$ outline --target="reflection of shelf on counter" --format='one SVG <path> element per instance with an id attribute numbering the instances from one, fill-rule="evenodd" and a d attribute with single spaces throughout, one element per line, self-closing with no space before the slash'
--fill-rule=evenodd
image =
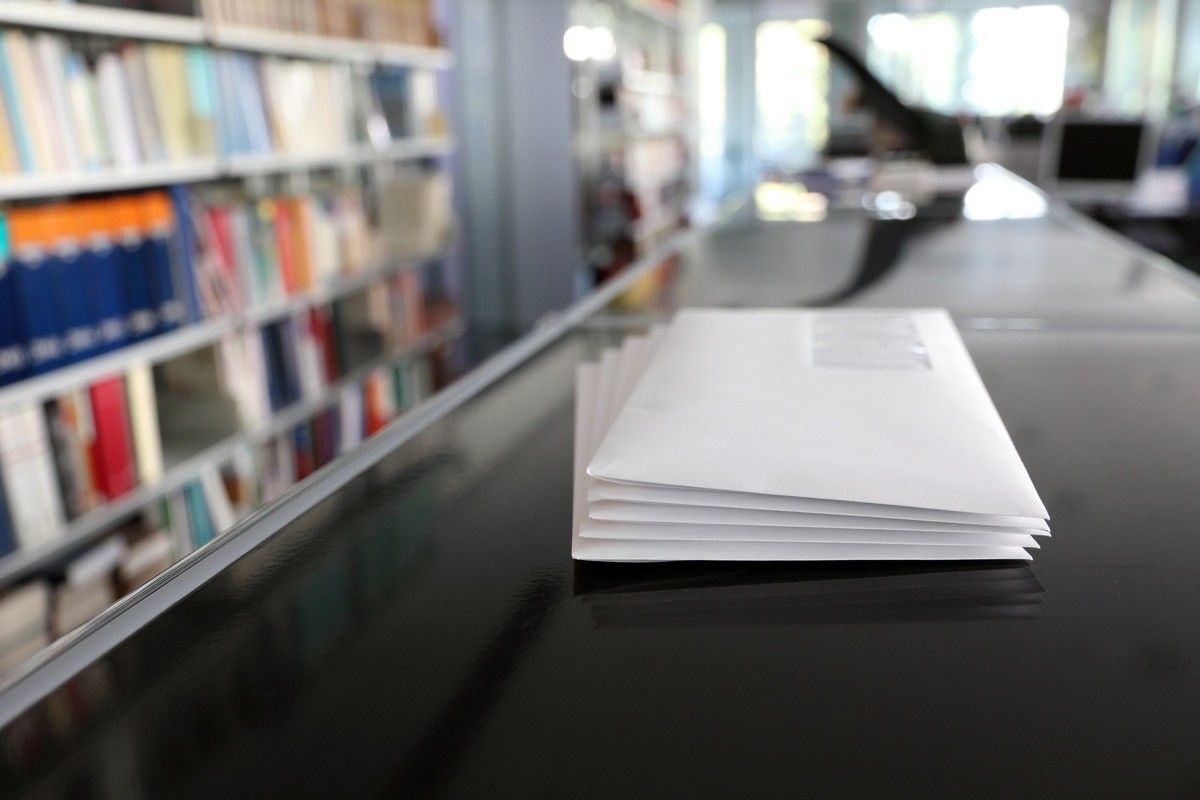
<path id="1" fill-rule="evenodd" d="M 157 482 L 140 486 L 123 496 L 83 515 L 68 524 L 62 536 L 39 547 L 20 549 L 0 558 L 0 586 L 8 586 L 106 534 L 114 525 L 167 494 L 176 491 L 208 470 L 230 462 L 240 448 L 267 440 L 307 420 L 335 402 L 347 387 L 364 379 L 370 371 L 381 366 L 403 362 L 424 354 L 462 335 L 466 325 L 458 318 L 452 318 L 436 326 L 415 341 L 390 354 L 385 354 L 331 383 L 316 397 L 300 401 L 276 413 L 269 424 L 258 430 L 237 432 L 195 454 L 171 463 Z"/>
<path id="2" fill-rule="evenodd" d="M 433 69 L 446 69 L 454 64 L 453 52 L 445 48 L 337 37 L 241 25 L 211 23 L 199 17 L 61 2 L 18 2 L 14 0 L 0 0 L 0 25 L 24 26 L 68 32 L 98 34 L 118 37 L 195 44 L 260 53 L 329 60 L 383 63 Z"/>
<path id="3" fill-rule="evenodd" d="M 356 166 L 382 161 L 440 157 L 452 153 L 456 147 L 453 139 L 446 137 L 416 137 L 396 141 L 382 150 L 369 145 L 358 145 L 348 149 L 329 153 L 240 155 L 190 159 L 178 162 L 151 163 L 119 167 L 108 167 L 91 171 L 53 172 L 7 175 L 0 179 L 0 201 L 72 195 L 92 192 L 117 191 L 175 184 L 191 183 L 346 166 Z"/>
<path id="4" fill-rule="evenodd" d="M 441 250 L 435 253 L 389 259 L 386 265 L 371 268 L 349 276 L 339 277 L 303 292 L 225 317 L 197 322 L 106 354 L 29 379 L 0 389 L 0 406 L 40 401 L 63 394 L 91 382 L 126 370 L 132 365 L 161 363 L 216 343 L 226 336 L 248 325 L 259 325 L 266 321 L 330 302 L 345 295 L 351 294 L 393 273 L 443 258 L 447 251 Z"/>

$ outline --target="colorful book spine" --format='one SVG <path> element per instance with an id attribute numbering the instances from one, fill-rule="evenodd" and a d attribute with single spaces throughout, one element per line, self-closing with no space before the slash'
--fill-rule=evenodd
<path id="1" fill-rule="evenodd" d="M 120 377 L 114 377 L 93 384 L 89 390 L 96 436 L 92 447 L 91 460 L 98 490 L 110 501 L 117 499 L 133 490 L 137 484 L 135 464 L 128 421 L 128 407 L 123 382 Z"/>
<path id="2" fill-rule="evenodd" d="M 108 210 L 104 201 L 83 201 L 77 204 L 77 210 L 87 231 L 84 252 L 84 285 L 90 295 L 98 350 L 111 351 L 123 345 L 127 339 L 127 323 L 124 312 L 125 302 L 124 275 L 122 269 L 122 260 L 112 236 Z"/>
<path id="3" fill-rule="evenodd" d="M 65 351 L 57 308 L 57 300 L 50 251 L 52 236 L 45 226 L 45 218 L 38 209 L 14 209 L 9 212 L 9 228 L 12 252 L 11 275 L 18 304 L 22 311 L 22 338 L 25 343 L 30 371 L 35 374 L 48 372 L 65 363 Z"/>
<path id="4" fill-rule="evenodd" d="M 198 482 L 194 481 L 184 486 L 183 495 L 185 500 L 188 525 L 191 535 L 191 541 L 192 549 L 197 549 L 211 541 L 215 536 L 213 522 L 205 501 L 203 488 Z"/>
<path id="5" fill-rule="evenodd" d="M 49 437 L 42 408 L 36 404 L 27 403 L 0 410 L 0 473 L 3 477 L 8 504 L 17 539 L 21 547 L 39 547 L 60 536 L 64 530 L 65 520 L 55 472 Z"/>
<path id="6" fill-rule="evenodd" d="M 17 548 L 16 535 L 5 491 L 2 470 L 0 470 L 0 558 L 12 552 Z"/>
<path id="7" fill-rule="evenodd" d="M 26 353 L 24 347 L 22 313 L 16 292 L 16 282 L 13 276 L 9 238 L 8 218 L 0 213 L 0 386 L 15 382 L 26 376 Z"/>
<path id="8" fill-rule="evenodd" d="M 87 359 L 97 351 L 98 343 L 93 303 L 87 290 L 88 278 L 87 273 L 92 264 L 86 250 L 86 230 L 83 226 L 83 217 L 68 204 L 55 204 L 37 209 L 36 213 L 42 214 L 48 235 L 53 235 L 48 265 L 54 289 L 58 314 L 58 323 L 64 351 L 64 361 L 68 363 Z"/>

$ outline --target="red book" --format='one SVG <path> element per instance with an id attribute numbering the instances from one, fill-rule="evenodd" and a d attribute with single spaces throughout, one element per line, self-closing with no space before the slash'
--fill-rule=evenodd
<path id="1" fill-rule="evenodd" d="M 364 385 L 365 421 L 365 429 L 367 436 L 372 436 L 385 426 L 388 420 L 383 409 L 383 402 L 380 396 L 380 389 L 379 382 L 370 375 Z"/>
<path id="2" fill-rule="evenodd" d="M 326 380 L 330 382 L 337 379 L 341 374 L 332 320 L 329 314 L 323 309 L 315 307 L 310 310 L 311 329 L 317 341 L 320 352 Z"/>
<path id="3" fill-rule="evenodd" d="M 127 402 L 122 378 L 115 377 L 97 382 L 89 387 L 95 433 L 90 450 L 90 455 L 96 486 L 106 499 L 111 501 L 131 491 L 136 485 L 136 467 L 133 454 L 127 414 Z"/>
<path id="4" fill-rule="evenodd" d="M 210 229 L 214 243 L 219 266 L 229 286 L 236 291 L 238 298 L 238 307 L 244 307 L 247 303 L 241 298 L 242 286 L 238 273 L 237 262 L 230 226 L 228 210 L 224 208 L 210 208 L 207 213 Z"/>

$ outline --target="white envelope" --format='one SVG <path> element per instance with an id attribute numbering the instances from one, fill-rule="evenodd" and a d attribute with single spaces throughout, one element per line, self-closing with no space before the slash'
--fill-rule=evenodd
<path id="1" fill-rule="evenodd" d="M 698 560 L 875 560 L 1030 559 L 1024 548 L 1038 546 L 1031 536 L 1007 533 L 947 532 L 775 527 L 741 528 L 707 525 L 634 525 L 588 519 L 588 490 L 597 484 L 585 474 L 585 466 L 607 431 L 609 423 L 624 400 L 662 331 L 655 331 L 649 338 L 635 337 L 627 340 L 620 353 L 606 353 L 598 365 L 580 365 L 577 381 L 573 558 L 584 560 L 625 561 Z"/>
<path id="2" fill-rule="evenodd" d="M 615 502 L 611 501 L 593 501 L 587 506 L 590 519 L 654 524 L 772 527 L 863 529 L 904 531 L 923 531 L 935 533 L 1014 533 L 1024 535 L 1046 535 L 1044 531 L 1013 526 L 990 526 L 854 516 L 799 513 L 764 510 Z M 734 532 L 722 538 L 738 538 Z"/>
<path id="3" fill-rule="evenodd" d="M 881 519 L 1017 527 L 1042 531 L 1044 535 L 1049 535 L 1049 525 L 1044 519 L 1032 517 L 985 515 L 892 506 L 733 492 L 718 492 L 694 489 L 613 483 L 592 479 L 587 500 L 593 502 L 610 500 L 616 501 L 724 508 L 754 509 L 789 512 L 854 516 Z"/>
<path id="4" fill-rule="evenodd" d="M 818 311 L 683 310 L 661 337 L 643 373 L 590 462 L 588 475 L 604 481 L 1013 517 L 1048 518 L 1045 509 L 947 313 L 942 310 L 855 310 Z"/>

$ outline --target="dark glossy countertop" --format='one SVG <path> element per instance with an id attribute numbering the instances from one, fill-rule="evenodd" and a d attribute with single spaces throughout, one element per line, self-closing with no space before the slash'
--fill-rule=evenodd
<path id="1" fill-rule="evenodd" d="M 4 732 L 2 795 L 93 797 L 1050 797 L 1192 797 L 1200 794 L 1200 314 L 1198 284 L 1064 213 L 1027 219 L 966 220 L 961 202 L 946 202 L 905 221 L 842 209 L 821 222 L 765 221 L 748 211 L 691 244 L 652 312 L 605 313 L 564 335 L 282 530 L 17 719 Z M 570 558 L 573 375 L 576 363 L 670 305 L 784 305 L 833 303 L 949 307 L 1052 516 L 1053 536 L 1030 565 L 575 565 Z M 971 216 L 1038 213 L 1027 199 L 977 198 Z"/>

